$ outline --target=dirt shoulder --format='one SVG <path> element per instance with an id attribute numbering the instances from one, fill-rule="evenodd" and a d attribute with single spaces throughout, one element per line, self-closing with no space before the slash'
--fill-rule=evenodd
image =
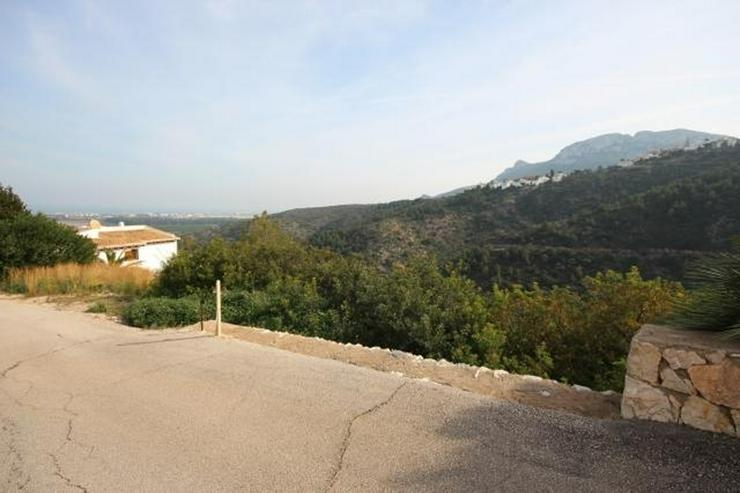
<path id="1" fill-rule="evenodd" d="M 49 306 L 60 311 L 75 312 L 82 312 L 94 318 L 103 319 L 120 322 L 120 313 L 123 307 L 132 298 L 108 293 L 97 293 L 73 295 L 58 295 L 36 296 L 31 297 L 20 294 L 11 294 L 0 292 L 0 300 L 10 300 L 15 302 Z M 101 306 L 105 309 L 95 312 L 89 311 L 93 305 Z"/>

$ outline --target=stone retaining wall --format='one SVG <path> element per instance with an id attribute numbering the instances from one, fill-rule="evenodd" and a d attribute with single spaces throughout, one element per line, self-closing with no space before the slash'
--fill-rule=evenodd
<path id="1" fill-rule="evenodd" d="M 633 338 L 627 364 L 627 371 L 621 409 L 623 417 L 684 424 L 704 430 L 740 436 L 740 342 L 726 340 L 716 333 L 680 330 L 646 324 Z"/>

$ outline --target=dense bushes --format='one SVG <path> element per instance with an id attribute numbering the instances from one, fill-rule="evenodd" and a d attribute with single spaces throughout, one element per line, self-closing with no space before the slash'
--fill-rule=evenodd
<path id="1" fill-rule="evenodd" d="M 356 263 L 348 263 L 345 272 L 327 292 L 338 314 L 337 336 L 343 340 L 367 345 L 395 348 L 426 356 L 476 364 L 488 363 L 494 366 L 499 362 L 495 357 L 488 358 L 496 353 L 490 347 L 499 343 L 501 338 L 492 333 L 485 298 L 472 281 L 466 279 L 454 272 L 444 276 L 432 259 L 420 257 L 405 266 L 396 265 L 387 273 Z"/>
<path id="2" fill-rule="evenodd" d="M 543 290 L 536 286 L 528 291 L 518 286 L 511 289 L 494 289 L 491 304 L 491 321 L 507 336 L 501 351 L 504 367 L 517 372 L 524 372 L 590 386 L 600 389 L 621 389 L 624 376 L 623 366 L 632 336 L 642 323 L 657 319 L 670 311 L 672 301 L 683 294 L 679 284 L 658 280 L 644 281 L 636 268 L 624 275 L 610 271 L 583 279 L 583 289 L 557 288 Z"/>
<path id="3" fill-rule="evenodd" d="M 134 327 L 150 328 L 182 326 L 192 324 L 200 320 L 199 313 L 199 302 L 192 298 L 181 298 L 177 299 L 167 298 L 142 298 L 131 303 L 124 308 L 122 315 L 123 322 Z"/>
<path id="4" fill-rule="evenodd" d="M 182 297 L 177 300 L 154 300 L 132 307 L 126 318 L 137 325 L 177 325 L 196 322 L 199 300 L 205 301 L 207 312 L 213 313 L 213 285 L 218 278 L 224 281 L 223 317 L 226 322 L 263 327 L 348 342 L 399 349 L 429 357 L 490 366 L 588 385 L 598 389 L 621 388 L 626 354 L 631 336 L 640 324 L 666 314 L 674 297 L 682 295 L 680 286 L 658 280 L 645 282 L 635 268 L 627 274 L 608 272 L 585 278 L 580 288 L 498 287 L 484 293 L 475 283 L 449 267 L 441 268 L 432 257 L 422 256 L 384 270 L 357 257 L 347 257 L 297 243 L 264 216 L 253 220 L 244 239 L 232 243 L 217 239 L 176 256 L 164 269 L 154 290 L 159 296 Z M 175 318 L 176 307 L 185 315 Z"/>
<path id="5" fill-rule="evenodd" d="M 314 283 L 289 278 L 273 282 L 264 289 L 251 291 L 226 291 L 223 302 L 223 321 L 236 324 L 256 326 L 276 330 L 287 330 L 307 335 L 327 337 L 336 321 L 334 312 L 326 309 L 326 304 L 317 291 Z"/>
<path id="6" fill-rule="evenodd" d="M 429 356 L 482 364 L 493 336 L 484 337 L 487 321 L 486 300 L 474 283 L 454 273 L 444 276 L 432 258 L 420 258 L 405 266 L 397 265 L 385 272 L 357 258 L 345 257 L 301 244 L 293 240 L 264 216 L 251 222 L 249 232 L 243 240 L 231 243 L 216 240 L 179 256 L 169 263 L 161 274 L 157 291 L 164 296 L 185 296 L 199 289 L 208 299 L 216 278 L 221 278 L 228 289 L 224 301 L 224 321 L 291 331 L 373 346 L 391 347 Z"/>
<path id="7" fill-rule="evenodd" d="M 534 245 L 510 246 L 492 245 L 474 246 L 466 251 L 458 258 L 462 274 L 477 282 L 483 289 L 489 289 L 495 284 L 509 287 L 515 284 L 529 285 L 536 281 L 542 287 L 561 286 L 578 286 L 584 277 L 608 270 L 625 272 L 636 265 L 645 278 L 681 279 L 685 277 L 686 267 L 706 254 L 699 252 L 662 249 L 650 250 L 646 249 L 636 250 L 592 248 L 579 247 L 575 248 L 542 246 Z"/>

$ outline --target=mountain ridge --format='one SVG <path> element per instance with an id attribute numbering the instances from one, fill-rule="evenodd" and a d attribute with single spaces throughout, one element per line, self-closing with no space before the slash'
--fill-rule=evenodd
<path id="1" fill-rule="evenodd" d="M 518 160 L 510 167 L 501 172 L 493 181 L 500 182 L 533 176 L 541 176 L 551 171 L 564 173 L 581 170 L 612 166 L 662 151 L 681 149 L 692 149 L 709 142 L 733 138 L 724 135 L 685 129 L 674 129 L 661 131 L 642 130 L 634 134 L 612 133 L 603 134 L 570 144 L 561 149 L 551 160 L 531 163 L 523 160 Z"/>

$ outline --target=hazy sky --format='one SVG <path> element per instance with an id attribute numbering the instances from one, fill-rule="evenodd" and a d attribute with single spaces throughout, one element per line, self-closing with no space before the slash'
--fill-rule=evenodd
<path id="1" fill-rule="evenodd" d="M 302 206 L 385 201 L 441 192 L 490 179 L 518 158 L 535 161 L 551 157 L 564 145 L 602 133 L 683 127 L 740 136 L 740 1 L 617 1 L 347 1 L 73 1 L 0 0 L 0 182 L 12 185 L 32 207 L 42 210 L 147 211 L 271 211 Z"/>

